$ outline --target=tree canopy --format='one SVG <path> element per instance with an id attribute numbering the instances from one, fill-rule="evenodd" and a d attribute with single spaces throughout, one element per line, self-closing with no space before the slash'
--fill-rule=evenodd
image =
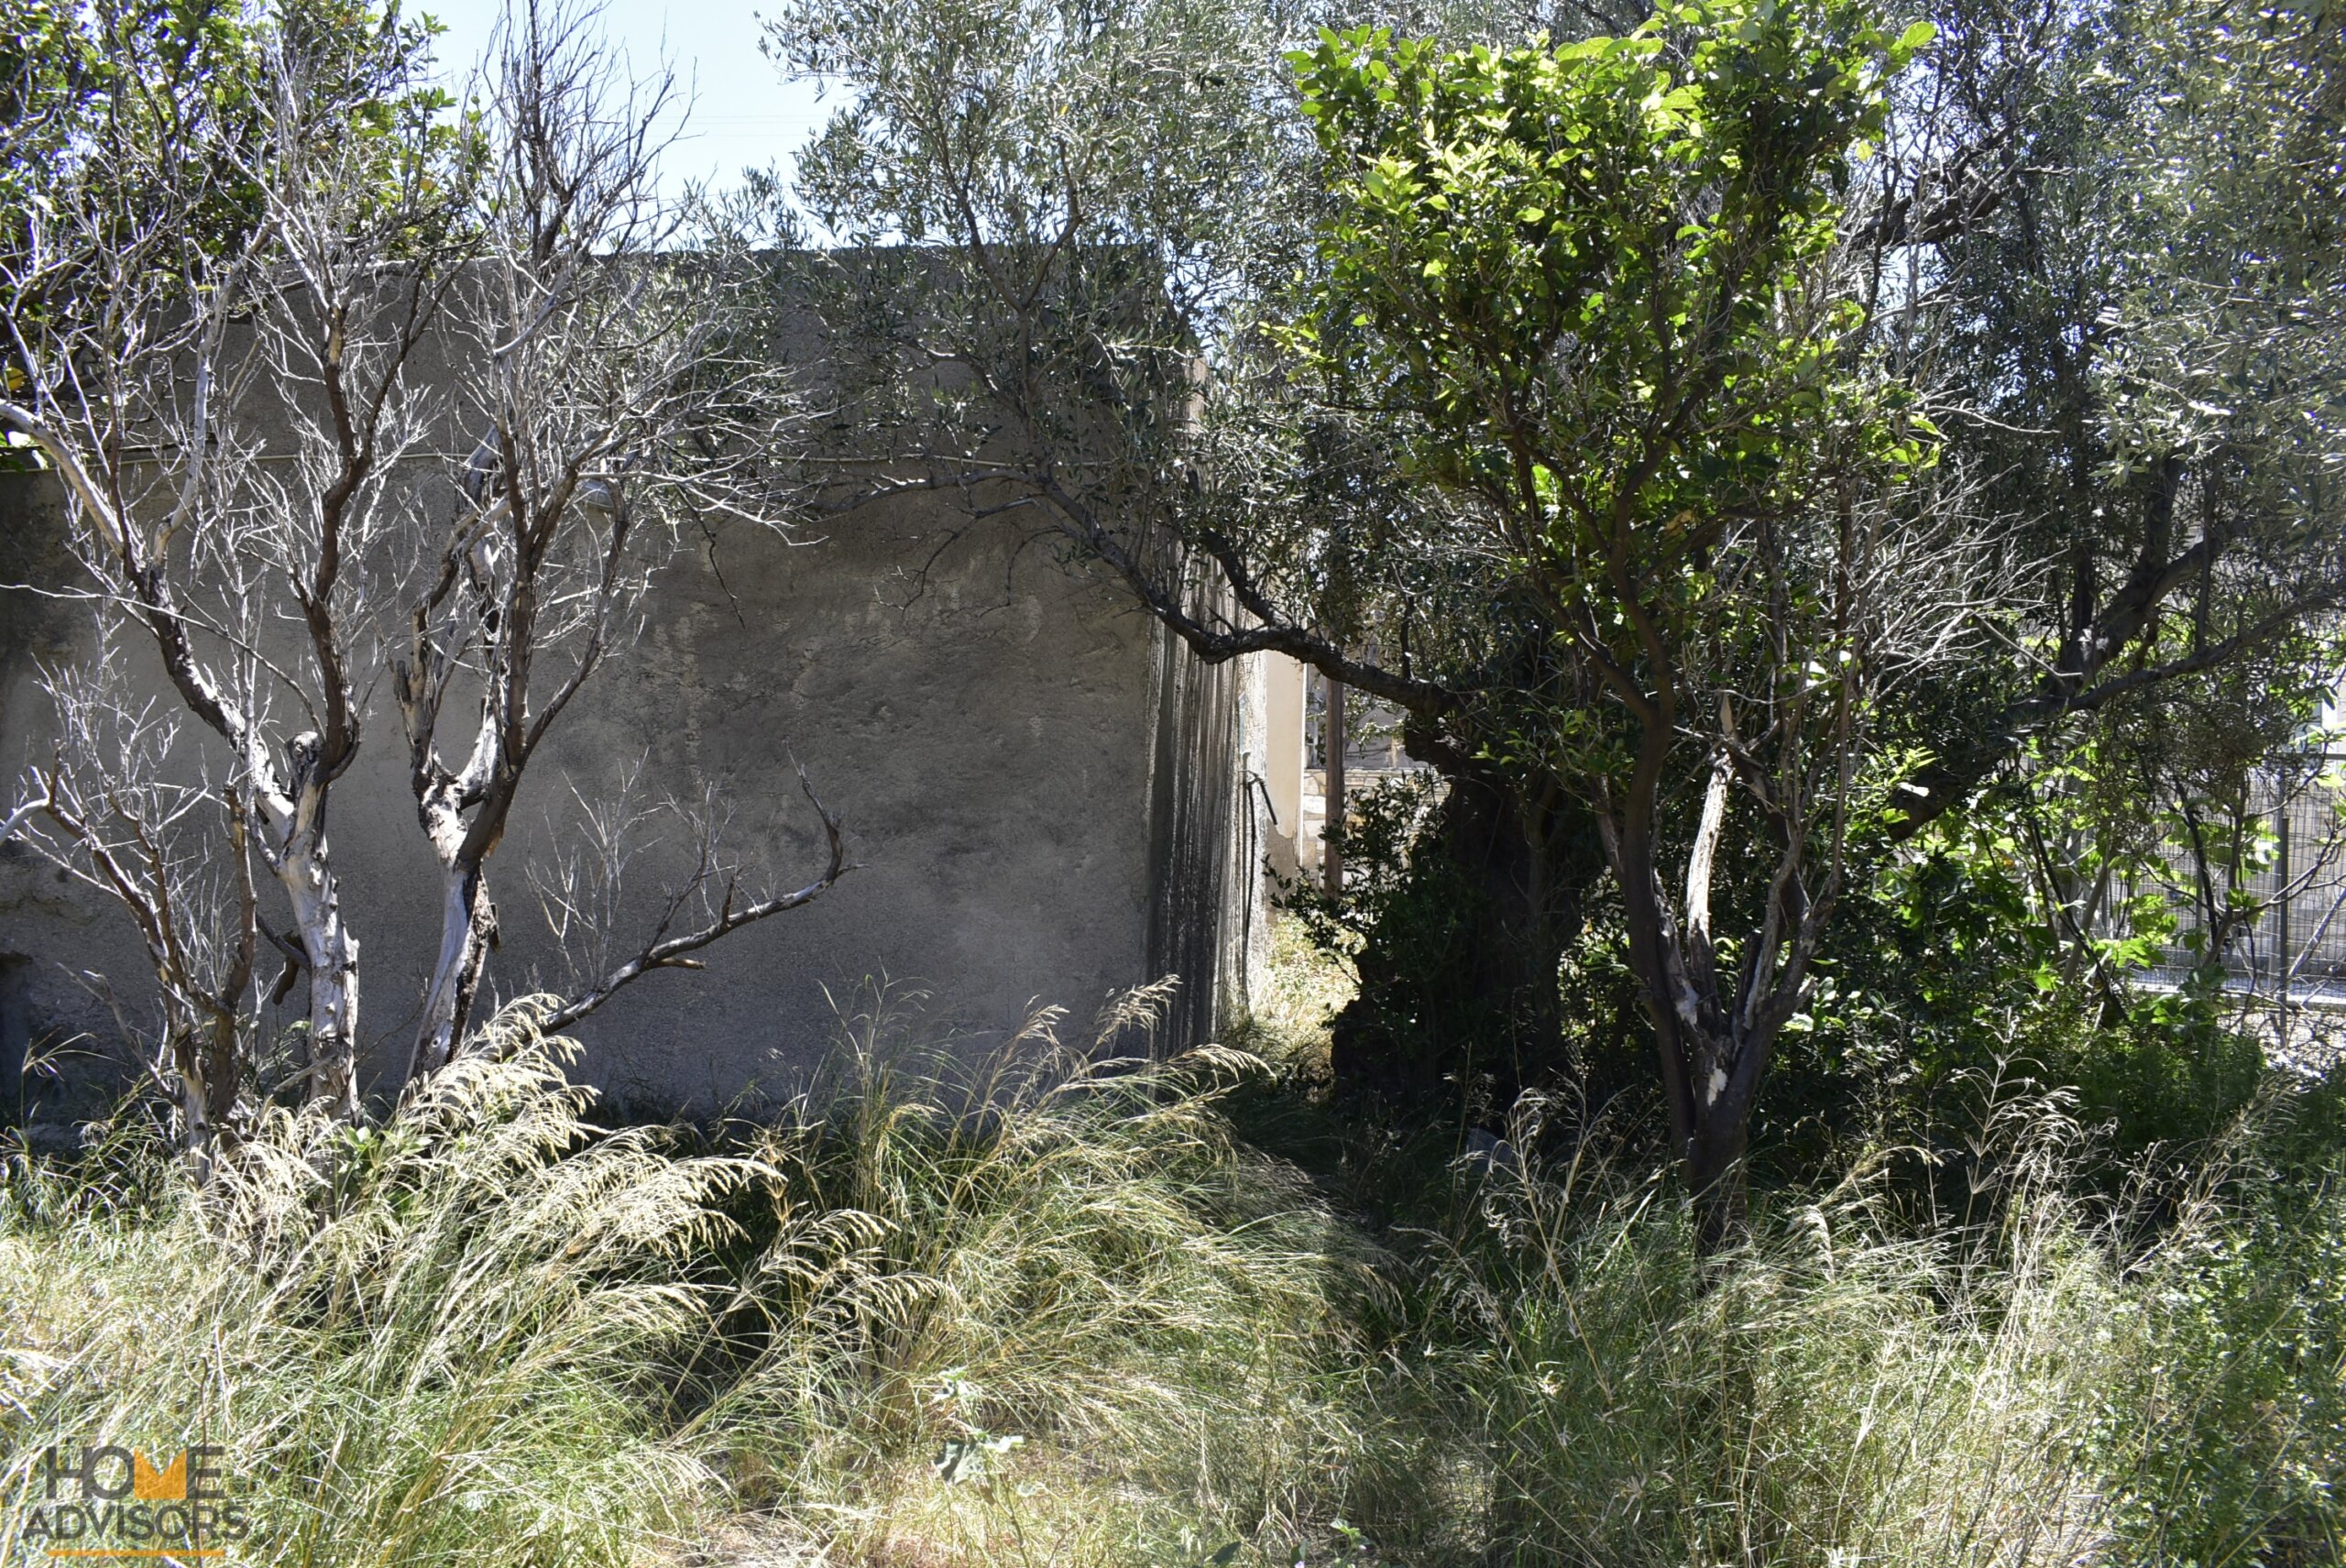
<path id="1" fill-rule="evenodd" d="M 1482 1003 L 1445 1025 L 1435 986 L 1398 981 L 1375 928 L 1360 962 L 1373 1019 L 1338 1070 L 1413 1092 L 1445 1078 L 1506 1093 L 1559 1068 L 1558 965 L 1594 931 L 1616 930 L 1656 1043 L 1676 1145 L 1698 1185 L 1738 1157 L 1775 1038 L 1813 995 L 1835 911 L 1913 854 L 1898 844 L 2115 721 L 2245 702 L 2261 734 L 2300 721 L 2326 679 L 2323 632 L 2346 575 L 2328 518 L 2337 472 L 2334 209 L 2299 200 L 2335 178 L 2340 87 L 2331 20 L 2285 7 L 2239 24 L 2210 5 L 1946 6 L 1915 17 L 1844 3 L 1672 5 L 1628 26 L 1562 21 L 1542 38 L 1494 16 L 1269 16 L 1205 4 L 1006 7 L 980 16 L 800 0 L 773 27 L 783 63 L 843 77 L 850 102 L 801 163 L 807 203 L 860 250 L 829 264 L 828 321 L 872 417 L 834 432 L 844 452 L 891 472 L 844 499 L 915 486 L 960 494 L 972 514 L 1026 521 L 1110 572 L 1201 659 L 1279 650 L 1404 710 L 1404 740 L 1448 784 L 1415 858 L 1453 866 L 1440 932 L 1409 938 Z M 888 312 L 860 276 L 913 277 L 919 302 Z M 1262 60 L 1284 36 L 1287 81 Z"/>

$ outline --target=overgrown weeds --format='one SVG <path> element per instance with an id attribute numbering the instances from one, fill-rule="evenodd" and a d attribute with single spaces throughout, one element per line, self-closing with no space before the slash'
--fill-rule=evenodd
<path id="1" fill-rule="evenodd" d="M 55 1530 L 39 1468 L 49 1445 L 218 1443 L 255 1530 L 235 1553 L 253 1563 L 1485 1563 L 1639 1565 L 2308 1563 L 2337 1561 L 2346 1440 L 2346 1206 L 2297 1150 L 2285 1183 L 2263 1161 L 2286 1104 L 2131 1200 L 2074 1178 L 2093 1146 L 2059 1096 L 1999 1091 L 1959 1172 L 1971 1201 L 1952 1217 L 1883 1149 L 1816 1188 L 1761 1193 L 1741 1246 L 1701 1259 L 1674 1190 L 1592 1128 L 1525 1106 L 1508 1141 L 1448 1162 L 1342 1130 L 1256 1057 L 1211 1049 L 1148 1068 L 1060 1047 L 1049 1018 L 974 1070 L 877 1004 L 853 1016 L 829 1076 L 783 1117 L 709 1127 L 596 1129 L 527 1008 L 379 1128 L 355 1135 L 299 1113 L 266 1121 L 213 1191 L 200 1197 L 133 1120 L 70 1165 L 11 1155 L 0 1203 L 0 1432 L 7 1443 L 5 1561 L 41 1561 Z M 1350 1180 L 1333 1184 L 1241 1138 L 1236 1127 L 1313 1127 L 1311 1162 L 1353 1136 Z M 1416 1174 L 1387 1179 L 1373 1227 L 1340 1197 L 1380 1157 Z"/>
<path id="2" fill-rule="evenodd" d="M 756 1471 L 745 1499 L 830 1522 L 855 1548 L 887 1554 L 906 1534 L 978 1561 L 1158 1559 L 1200 1539 L 1293 1535 L 1357 1441 L 1328 1389 L 1357 1358 L 1355 1302 L 1378 1288 L 1375 1249 L 1332 1214 L 1295 1169 L 1238 1143 L 1218 1108 L 1225 1092 L 1262 1072 L 1254 1058 L 1209 1047 L 1148 1070 L 1060 1049 L 1046 1015 L 978 1074 L 895 1032 L 883 1010 L 851 1018 L 847 1048 L 795 1119 L 751 1133 L 747 1146 L 773 1171 L 773 1238 L 731 1304 L 757 1320 L 745 1337 L 762 1348 L 696 1422 Z"/>
<path id="3" fill-rule="evenodd" d="M 156 1454 L 217 1443 L 254 1532 L 238 1555 L 274 1563 L 619 1563 L 690 1518 L 715 1481 L 705 1459 L 659 1431 L 663 1373 L 707 1326 L 699 1256 L 718 1234 L 718 1200 L 762 1179 L 747 1159 L 675 1156 L 655 1128 L 589 1135 L 553 1043 L 537 1039 L 520 1011 L 499 1023 L 498 1048 L 456 1064 L 382 1129 L 353 1135 L 312 1111 L 271 1114 L 203 1195 L 179 1187 L 159 1144 L 118 1135 L 65 1173 L 12 1157 L 0 1276 L 9 1344 L 0 1393 L 11 1495 L 21 1504 L 49 1491 L 35 1469 L 49 1445 L 117 1444 Z M 19 1506 L 6 1518 L 7 1545 L 36 1561 L 70 1520 Z"/>
<path id="4" fill-rule="evenodd" d="M 1344 1302 L 1375 1284 L 1371 1248 L 1333 1217 L 1292 1168 L 1239 1146 L 1214 1108 L 1254 1062 L 1234 1053 L 1202 1050 L 1147 1070 L 1058 1048 L 1046 1014 L 977 1077 L 898 1030 L 883 1009 L 854 1017 L 832 1078 L 778 1122 L 716 1130 L 596 1129 L 527 1005 L 378 1129 L 351 1135 L 308 1113 L 266 1121 L 211 1192 L 182 1188 L 162 1142 L 127 1129 L 66 1170 L 12 1157 L 0 1250 L 7 1346 L 0 1389 L 11 1498 L 32 1501 L 49 1446 L 106 1442 L 161 1454 L 195 1441 L 220 1444 L 257 1532 L 239 1554 L 269 1563 L 624 1563 L 682 1550 L 725 1513 L 755 1507 L 809 1548 L 887 1556 L 912 1519 L 961 1519 L 982 1539 L 1032 1517 L 1039 1561 L 1123 1560 L 1191 1537 L 1292 1533 L 1341 1443 L 1322 1427 L 1324 1379 L 1353 1361 Z M 16 1508 L 4 1544 L 39 1555 L 56 1519 Z"/>

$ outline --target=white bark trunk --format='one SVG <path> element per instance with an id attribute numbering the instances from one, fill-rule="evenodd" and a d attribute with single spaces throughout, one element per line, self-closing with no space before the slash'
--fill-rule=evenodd
<path id="1" fill-rule="evenodd" d="M 344 924 L 322 833 L 311 829 L 285 846 L 274 869 L 291 905 L 297 938 L 306 957 L 309 970 L 309 1100 L 340 1120 L 355 1120 L 357 1113 L 355 1058 L 359 1001 L 358 942 Z"/>
<path id="2" fill-rule="evenodd" d="M 1722 836 L 1731 766 L 1724 755 L 1717 759 L 1707 785 L 1699 823 L 1689 858 L 1685 900 L 1687 926 L 1690 936 L 1707 945 L 1712 933 L 1711 894 L 1715 856 Z"/>
<path id="3" fill-rule="evenodd" d="M 190 1059 L 197 1054 L 192 1043 L 181 1046 L 176 1053 L 181 1058 L 176 1067 L 181 1107 L 183 1156 L 190 1176 L 200 1187 L 207 1187 L 214 1170 L 214 1135 L 206 1102 L 208 1089 L 200 1069 L 190 1066 Z"/>
<path id="4" fill-rule="evenodd" d="M 455 1054 L 484 961 L 488 929 L 478 910 L 482 900 L 478 875 L 460 867 L 443 866 L 443 932 L 427 991 L 409 1074 L 411 1079 L 445 1065 Z"/>

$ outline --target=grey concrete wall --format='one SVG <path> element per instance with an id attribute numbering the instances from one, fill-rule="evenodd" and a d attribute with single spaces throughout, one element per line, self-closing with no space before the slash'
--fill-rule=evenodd
<path id="1" fill-rule="evenodd" d="M 86 1046 L 111 1039 L 115 1029 L 108 1009 L 86 981 L 92 972 L 122 975 L 126 986 L 140 988 L 144 959 L 126 920 L 40 861 L 19 840 L 0 845 L 0 1115 L 13 1115 L 41 1102 L 38 1080 L 18 1081 L 26 1047 L 74 1053 L 70 1109 L 93 1109 L 92 1091 L 104 1092 L 113 1080 L 86 1058 Z M 20 795 L 26 763 L 45 758 L 52 731 L 46 696 L 37 686 L 37 667 L 89 656 L 88 617 L 83 608 L 28 591 L 0 592 L 0 762 L 8 771 L 0 790 L 12 806 Z M 80 585 L 66 553 L 60 493 L 47 475 L 0 472 L 0 581 L 54 590 Z M 60 1097 L 53 1086 L 45 1096 L 53 1106 Z"/>
<path id="2" fill-rule="evenodd" d="M 816 820 L 797 796 L 794 756 L 848 822 L 860 869 L 817 905 L 736 934 L 708 954 L 707 972 L 654 974 L 580 1025 L 582 1077 L 643 1108 L 721 1103 L 754 1088 L 787 1093 L 827 1048 L 835 1029 L 826 986 L 844 1003 L 881 978 L 933 994 L 931 1029 L 958 1025 L 980 1043 L 1016 1025 L 1032 1001 L 1062 1003 L 1085 1021 L 1107 993 L 1175 969 L 1191 980 L 1171 1039 L 1201 1037 L 1244 990 L 1246 948 L 1260 945 L 1259 830 L 1245 793 L 1245 684 L 1237 669 L 1196 667 L 1118 594 L 1001 536 L 972 532 L 913 579 L 955 519 L 917 503 L 861 514 L 802 548 L 743 529 L 681 555 L 656 581 L 641 644 L 597 675 L 533 768 L 514 830 L 489 872 L 506 938 L 490 982 L 510 996 L 558 971 L 527 875 L 573 831 L 572 788 L 598 796 L 639 762 L 648 788 L 683 794 L 711 779 L 735 811 L 735 833 L 786 884 L 817 865 Z M 361 949 L 364 1020 L 377 1067 L 401 1058 L 436 931 L 433 872 L 397 759 L 396 718 L 378 697 L 358 768 L 337 786 L 330 832 Z M 136 1018 L 146 963 L 123 914 L 11 845 L 0 861 L 0 1036 L 116 1035 L 97 976 Z M 0 593 L 0 763 L 15 782 L 51 733 L 35 663 L 90 656 L 88 609 L 20 587 Z M 63 504 L 47 475 L 0 474 L 0 582 L 56 590 L 79 586 L 60 546 Z M 656 852 L 637 877 L 641 903 L 676 866 Z"/>

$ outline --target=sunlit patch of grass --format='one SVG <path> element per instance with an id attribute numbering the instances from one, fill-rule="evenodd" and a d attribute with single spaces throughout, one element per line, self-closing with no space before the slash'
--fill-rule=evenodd
<path id="1" fill-rule="evenodd" d="M 1352 959 L 1325 950 L 1311 942 L 1300 920 L 1281 913 L 1273 924 L 1269 963 L 1252 992 L 1250 1014 L 1230 1036 L 1230 1044 L 1255 1054 L 1275 1066 L 1311 1079 L 1323 1078 L 1327 1069 L 1331 1023 L 1358 992 L 1358 981 Z"/>

